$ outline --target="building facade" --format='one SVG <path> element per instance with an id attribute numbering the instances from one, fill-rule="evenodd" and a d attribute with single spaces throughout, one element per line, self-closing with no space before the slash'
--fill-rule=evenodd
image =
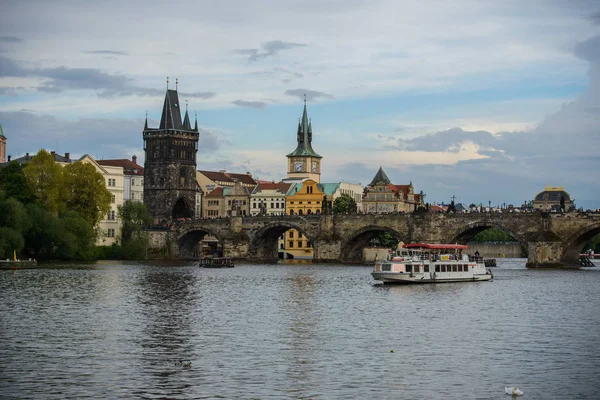
<path id="1" fill-rule="evenodd" d="M 381 213 L 414 212 L 419 207 L 424 205 L 422 193 L 415 194 L 412 182 L 407 185 L 393 185 L 381 167 L 380 168 L 371 182 L 365 189 L 362 201 L 363 213 Z"/>
<path id="2" fill-rule="evenodd" d="M 164 102 L 159 128 L 149 128 L 147 118 L 143 132 L 145 157 L 144 172 L 144 202 L 156 223 L 165 224 L 174 219 L 194 217 L 197 192 L 196 171 L 196 154 L 198 150 L 199 133 L 196 119 L 195 128 L 191 127 L 188 110 L 182 123 L 179 99 L 177 90 L 167 89 Z"/>
<path id="3" fill-rule="evenodd" d="M 560 212 L 564 205 L 564 211 L 570 211 L 575 208 L 574 202 L 569 194 L 565 191 L 563 186 L 546 186 L 544 190 L 536 195 L 532 203 L 534 209 L 544 211 L 551 211 Z"/>
<path id="4" fill-rule="evenodd" d="M 282 182 L 277 183 L 271 182 L 259 182 L 250 195 L 250 215 L 254 216 L 259 215 L 282 215 L 286 214 L 285 208 L 286 202 L 286 196 L 293 184 Z"/>
<path id="5" fill-rule="evenodd" d="M 144 168 L 137 164 L 137 156 L 133 155 L 131 160 L 126 159 L 97 160 L 97 163 L 102 166 L 122 167 L 124 176 L 123 187 L 123 202 L 129 200 L 139 202 L 143 202 L 144 176 Z"/>
<path id="6" fill-rule="evenodd" d="M 105 217 L 100 221 L 96 227 L 97 236 L 96 245 L 109 246 L 120 241 L 121 235 L 122 222 L 118 216 L 118 207 L 124 205 L 124 198 L 125 176 L 123 167 L 114 165 L 102 165 L 92 157 L 86 154 L 77 161 L 79 162 L 88 163 L 95 167 L 96 171 L 100 173 L 105 179 L 106 183 L 106 187 L 111 194 L 111 200 L 110 209 Z"/>

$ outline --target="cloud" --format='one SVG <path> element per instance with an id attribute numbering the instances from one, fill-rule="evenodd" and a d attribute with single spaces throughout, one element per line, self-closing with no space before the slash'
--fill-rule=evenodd
<path id="1" fill-rule="evenodd" d="M 299 43 L 288 42 L 284 42 L 280 40 L 272 40 L 274 41 L 269 41 L 262 44 L 262 49 L 240 49 L 233 51 L 236 53 L 248 56 L 248 61 L 253 62 L 265 58 L 272 56 L 278 55 L 281 51 L 301 47 L 307 46 L 307 44 Z"/>
<path id="2" fill-rule="evenodd" d="M 252 72 L 247 74 L 249 76 L 254 78 L 267 79 L 277 79 L 284 83 L 288 83 L 294 79 L 301 78 L 305 76 L 303 74 L 280 67 L 275 67 L 268 70 Z"/>
<path id="3" fill-rule="evenodd" d="M 110 55 L 128 55 L 128 53 L 126 52 L 121 51 L 105 50 L 93 50 L 91 51 L 83 51 L 83 53 L 87 54 L 91 54 Z"/>
<path id="4" fill-rule="evenodd" d="M 44 82 L 35 87 L 39 92 L 58 93 L 69 90 L 94 90 L 99 97 L 108 97 L 134 95 L 149 96 L 164 96 L 164 90 L 141 87 L 133 84 L 133 79 L 123 74 L 110 74 L 94 68 L 71 68 L 63 66 L 51 68 L 27 68 L 4 56 L 0 56 L 0 77 L 37 77 L 45 79 Z M 208 99 L 215 96 L 216 92 L 180 92 L 179 94 L 183 97 Z M 15 93 L 11 88 L 5 88 L 0 93 Z"/>
<path id="5" fill-rule="evenodd" d="M 232 103 L 238 106 L 243 107 L 247 107 L 259 109 L 263 109 L 267 107 L 268 103 L 261 101 L 250 101 L 240 100 L 236 100 L 232 102 Z"/>
<path id="6" fill-rule="evenodd" d="M 335 99 L 332 95 L 325 93 L 311 90 L 307 89 L 291 89 L 285 91 L 285 95 L 293 96 L 302 99 L 306 98 L 307 101 L 318 101 L 318 99 Z"/>
<path id="7" fill-rule="evenodd" d="M 18 43 L 23 42 L 23 40 L 17 37 L 11 36 L 0 36 L 0 42 L 7 43 Z"/>

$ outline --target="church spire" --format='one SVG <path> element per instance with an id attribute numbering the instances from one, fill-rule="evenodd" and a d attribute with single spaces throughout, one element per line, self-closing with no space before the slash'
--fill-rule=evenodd
<path id="1" fill-rule="evenodd" d="M 148 128 L 148 115 L 146 110 L 146 114 L 145 123 L 144 130 L 147 130 Z"/>
<path id="2" fill-rule="evenodd" d="M 195 112 L 195 125 L 194 129 L 197 133 L 198 131 L 198 124 L 197 119 L 197 115 Z"/>
<path id="3" fill-rule="evenodd" d="M 323 158 L 315 152 L 312 147 L 312 127 L 307 114 L 306 98 L 304 101 L 303 115 L 298 125 L 297 140 L 298 144 L 296 149 L 291 153 L 287 156 L 311 156 L 317 158 Z"/>
<path id="4" fill-rule="evenodd" d="M 190 130 L 191 130 L 191 125 L 188 112 L 188 108 L 187 99 L 186 102 L 186 110 L 184 119 L 183 124 L 183 129 Z"/>

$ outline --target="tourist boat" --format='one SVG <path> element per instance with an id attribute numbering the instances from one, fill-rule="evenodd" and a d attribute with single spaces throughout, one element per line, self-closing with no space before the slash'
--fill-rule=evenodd
<path id="1" fill-rule="evenodd" d="M 228 257 L 216 257 L 214 258 L 206 258 L 200 259 L 199 267 L 204 268 L 230 268 L 234 267 L 233 260 Z"/>
<path id="2" fill-rule="evenodd" d="M 493 278 L 491 271 L 485 268 L 483 257 L 475 257 L 463 253 L 469 246 L 454 244 L 405 244 L 391 259 L 376 261 L 372 275 L 375 280 L 385 283 L 415 284 L 478 281 L 486 281 Z"/>

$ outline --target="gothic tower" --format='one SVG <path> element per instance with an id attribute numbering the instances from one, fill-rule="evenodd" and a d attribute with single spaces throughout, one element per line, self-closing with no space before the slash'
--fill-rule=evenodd
<path id="1" fill-rule="evenodd" d="M 144 174 L 144 202 L 147 206 L 150 214 L 159 223 L 165 223 L 173 219 L 194 217 L 196 190 L 196 154 L 198 149 L 199 133 L 196 119 L 195 128 L 191 128 L 187 107 L 183 123 L 181 119 L 180 106 L 177 90 L 172 90 L 167 88 L 159 128 L 149 128 L 147 116 L 143 133 L 145 155 Z"/>
<path id="2" fill-rule="evenodd" d="M 288 159 L 288 179 L 298 179 L 309 178 L 319 183 L 320 181 L 320 175 L 321 161 L 322 157 L 315 152 L 312 147 L 312 126 L 307 116 L 306 99 L 304 105 L 303 115 L 301 120 L 298 124 L 297 137 L 297 146 L 295 150 L 286 156 Z"/>

